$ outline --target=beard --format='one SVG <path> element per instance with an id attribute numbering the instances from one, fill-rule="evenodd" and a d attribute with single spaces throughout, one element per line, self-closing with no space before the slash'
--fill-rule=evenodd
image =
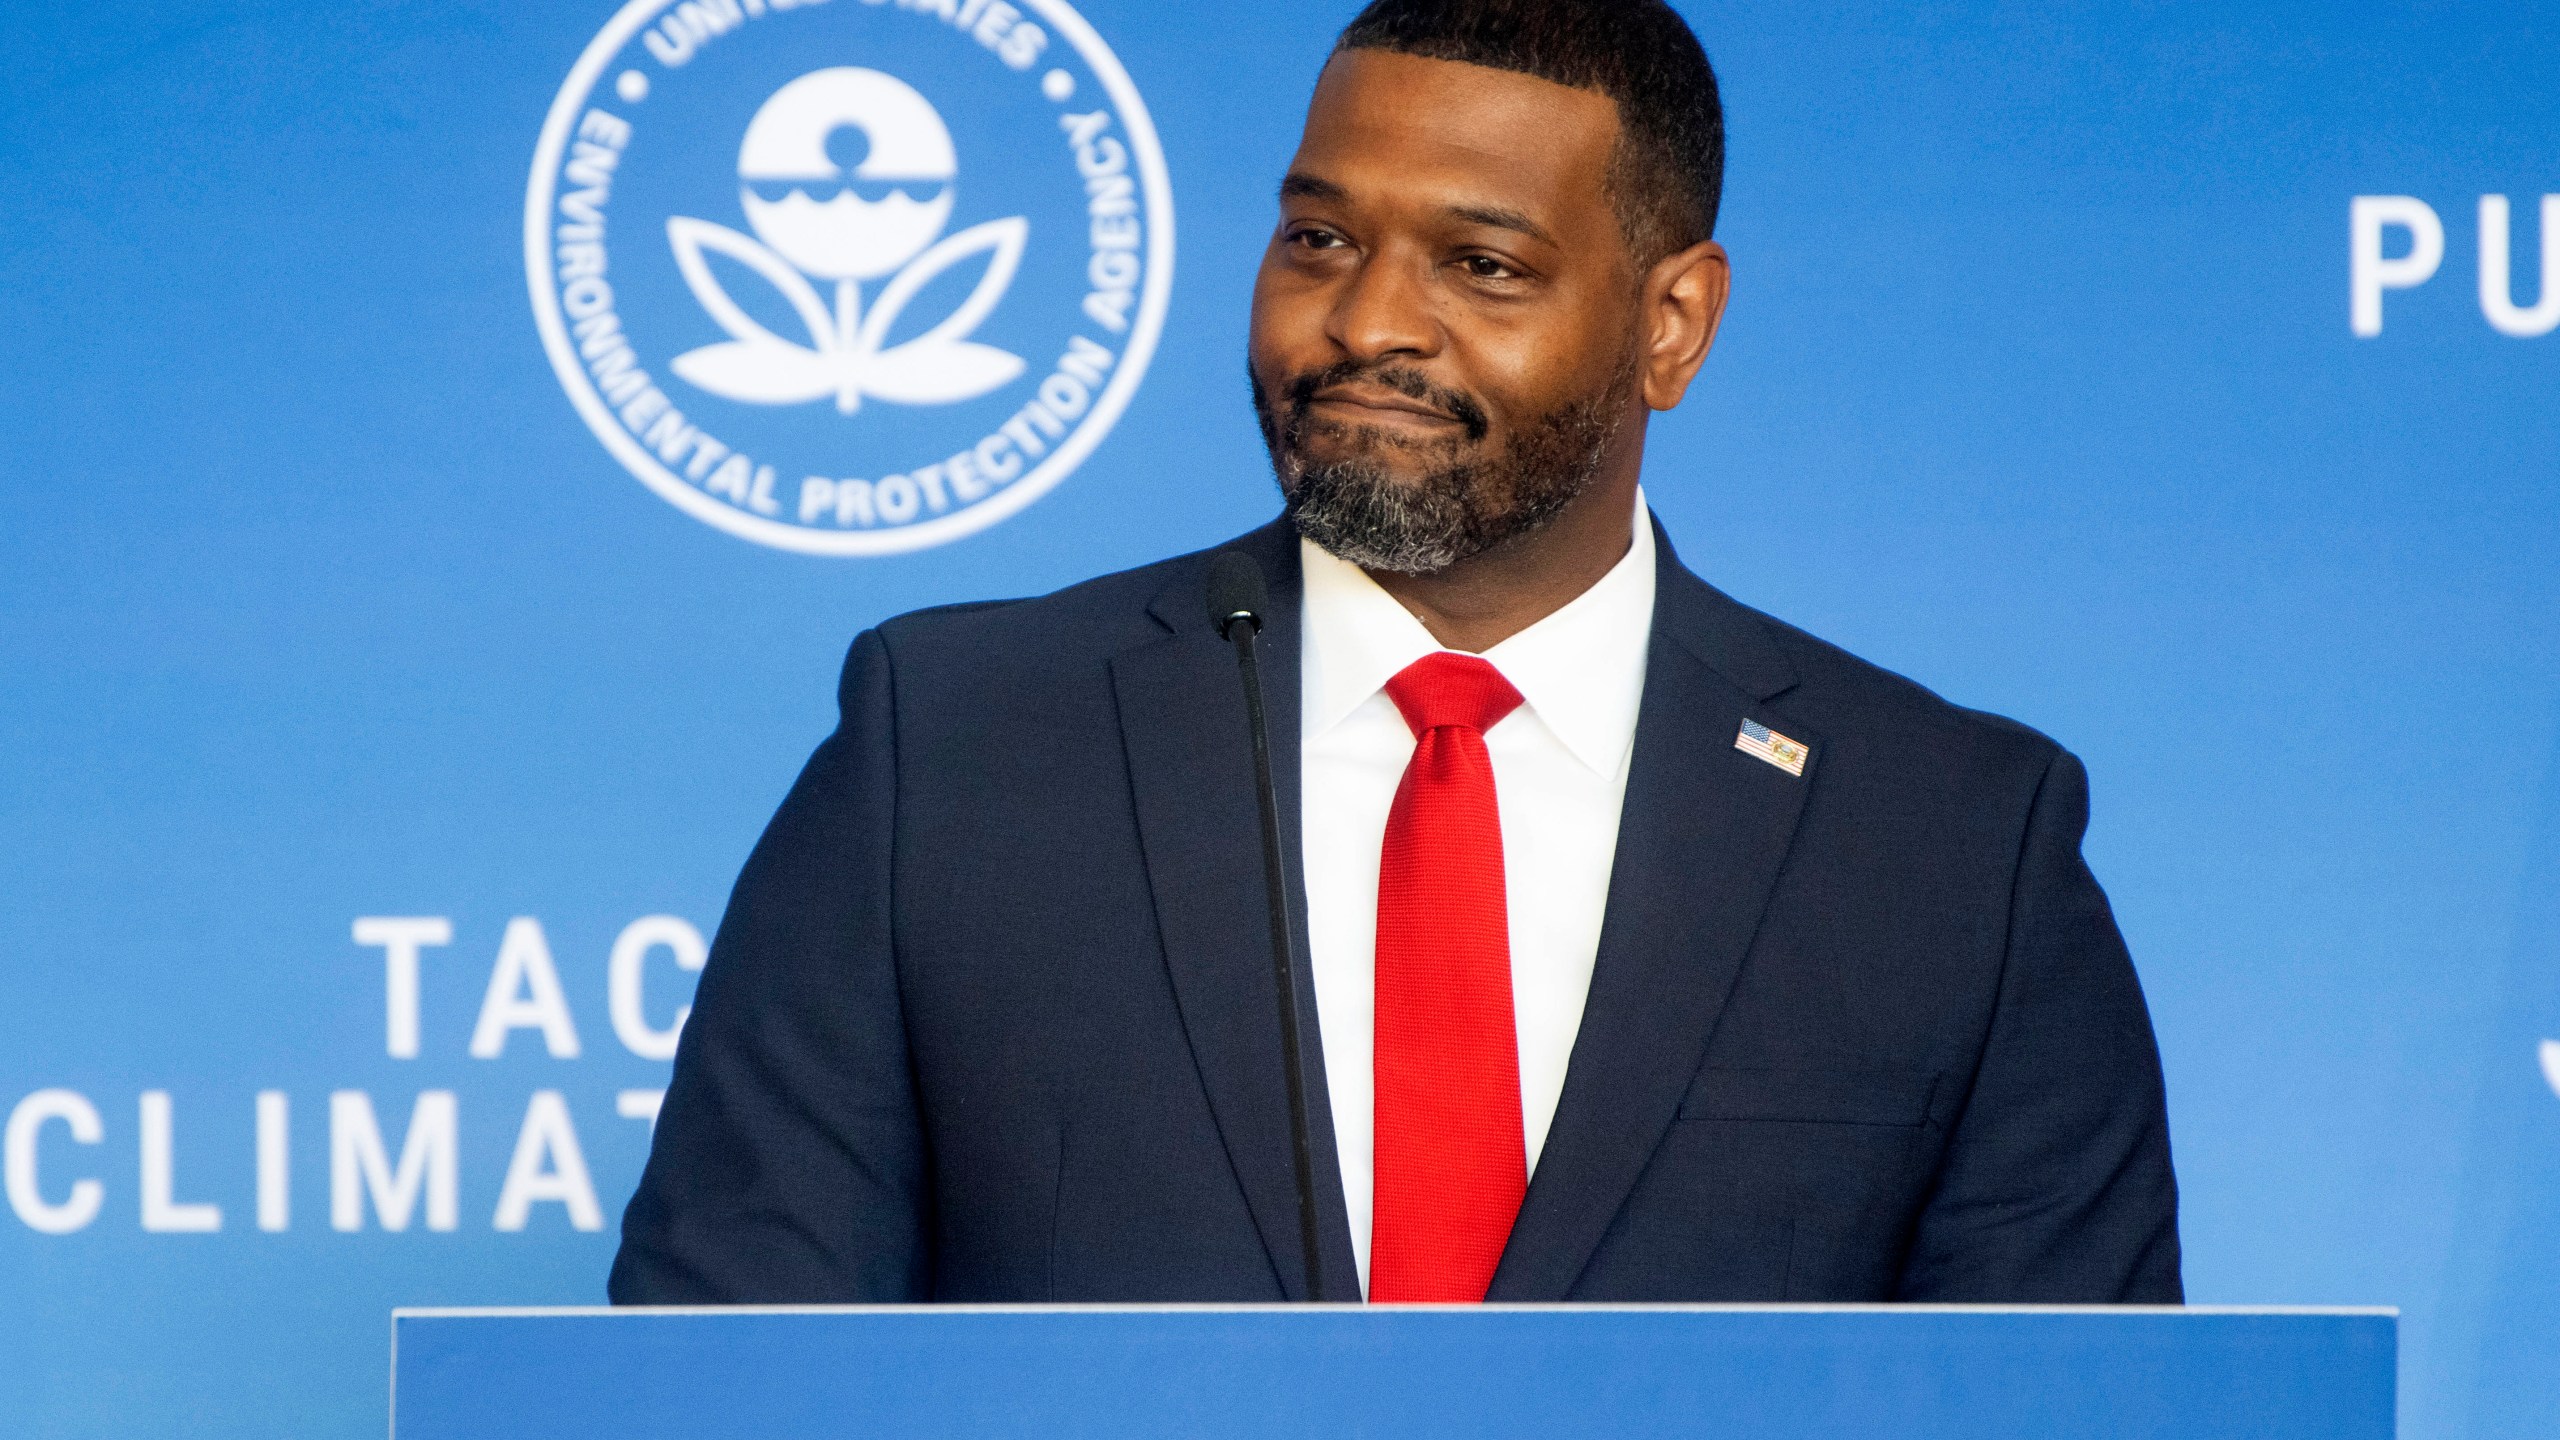
<path id="1" fill-rule="evenodd" d="M 1433 384 L 1416 369 L 1346 362 L 1291 378 L 1274 398 L 1247 369 L 1254 407 L 1285 502 L 1285 513 L 1301 535 L 1337 557 L 1371 570 L 1427 576 L 1547 526 L 1590 486 L 1633 398 L 1638 356 L 1631 347 L 1603 386 L 1523 422 L 1502 450 L 1484 453 L 1488 423 L 1483 407 L 1465 393 Z M 1459 422 L 1464 437 L 1423 442 L 1378 428 L 1315 418 L 1308 412 L 1317 392 L 1357 378 L 1440 408 Z M 1329 461 L 1310 460 L 1302 448 L 1311 436 L 1337 440 L 1348 453 Z M 1388 462 L 1401 455 L 1420 465 L 1420 474 L 1400 479 Z"/>

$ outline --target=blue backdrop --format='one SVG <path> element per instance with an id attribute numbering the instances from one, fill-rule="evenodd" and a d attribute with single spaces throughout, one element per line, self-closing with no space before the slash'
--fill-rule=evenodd
<path id="1" fill-rule="evenodd" d="M 856 629 L 915 605 L 1036 591 L 1229 536 L 1275 506 L 1240 377 L 1245 299 L 1310 82 L 1347 4 L 1200 7 L 1089 0 L 1090 47 L 1050 4 L 693 3 L 647 19 L 680 27 L 597 59 L 586 98 L 559 99 L 615 5 L 174 0 L 130 6 L 9 6 L 0 27 L 0 856 L 0 1073 L 11 1213 L 0 1216 L 0 1430 L 114 1437 L 378 1433 L 391 1305 L 593 1302 L 641 1159 L 689 947 L 831 712 L 833 672 Z M 2133 944 L 2165 1051 L 2195 1299 L 2404 1305 L 2403 1423 L 2411 1437 L 2528 1435 L 2560 1407 L 2560 810 L 2560 335 L 2560 279 L 2541 197 L 2560 188 L 2560 11 L 2409 3 L 1686 5 L 1726 82 L 1734 309 L 1698 387 L 1654 432 L 1647 489 L 1688 562 L 1726 589 L 1942 691 L 2046 729 L 2088 759 L 2096 791 L 2089 850 Z M 663 461 L 696 514 L 652 491 L 598 434 L 658 417 L 575 406 L 535 316 L 581 221 L 543 210 L 527 277 L 526 186 L 548 114 L 620 116 L 606 243 L 633 354 L 669 404 L 750 468 Z M 937 107 L 957 159 L 831 154 L 842 175 L 736 175 L 742 129 L 782 79 L 877 66 Z M 754 218 L 742 196 L 798 184 L 949 206 L 948 232 L 1021 217 L 1030 236 L 993 310 L 962 326 L 994 241 L 937 272 L 896 244 L 859 265 Z M 728 533 L 706 505 L 802 527 L 807 477 L 864 482 L 865 513 L 828 489 L 806 532 L 868 535 L 989 504 L 973 532 L 896 554 L 816 555 Z M 1026 368 L 963 401 L 1003 360 L 862 367 L 832 286 L 875 315 L 911 270 L 905 314 L 874 340 L 984 345 Z M 682 214 L 749 241 L 708 264 L 731 320 L 679 271 L 666 223 Z M 744 318 L 786 347 L 696 385 L 670 367 Z M 1073 431 L 1094 448 L 1038 495 L 1027 464 Z M 798 376 L 825 393 L 784 403 L 721 396 Z M 2483 247 L 2482 196 L 2509 199 L 2512 243 Z M 1079 334 L 1109 353 L 1061 392 Z M 1150 116 L 1170 186 L 1142 184 Z M 1170 283 L 1151 362 L 1145 288 Z"/>

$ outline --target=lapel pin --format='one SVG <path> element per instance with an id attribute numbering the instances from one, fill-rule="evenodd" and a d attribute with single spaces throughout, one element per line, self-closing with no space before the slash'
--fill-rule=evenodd
<path id="1" fill-rule="evenodd" d="M 1801 777 L 1809 752 L 1805 745 L 1778 733 L 1755 721 L 1746 718 L 1742 722 L 1735 743 L 1736 749 L 1752 755 L 1793 776 Z"/>

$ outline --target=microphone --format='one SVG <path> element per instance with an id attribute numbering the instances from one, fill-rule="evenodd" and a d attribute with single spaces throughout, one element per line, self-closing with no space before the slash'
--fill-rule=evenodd
<path id="1" fill-rule="evenodd" d="M 1311 1303 L 1323 1300 L 1307 1102 L 1302 1060 L 1301 1025 L 1277 797 L 1272 775 L 1268 730 L 1255 644 L 1269 602 L 1262 568 L 1250 555 L 1229 549 L 1212 557 L 1207 582 L 1208 611 L 1217 631 L 1235 648 L 1248 710 L 1258 793 L 1270 939 L 1280 999 L 1279 1009 L 1306 1295 Z"/>

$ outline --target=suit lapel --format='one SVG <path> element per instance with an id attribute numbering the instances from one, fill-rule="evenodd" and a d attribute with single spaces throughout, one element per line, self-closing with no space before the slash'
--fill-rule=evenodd
<path id="1" fill-rule="evenodd" d="M 1671 1123 L 1696 1071 L 1760 921 L 1821 757 L 1818 740 L 1758 705 L 1793 685 L 1793 671 L 1761 620 L 1681 567 L 1657 528 L 1660 557 L 1654 625 L 1605 918 L 1591 987 L 1554 1121 L 1488 1299 L 1515 1301 L 1563 1301 Z M 1734 748 L 1734 736 L 1747 716 L 1814 746 L 1802 779 Z"/>
<path id="2" fill-rule="evenodd" d="M 1247 714 L 1234 653 L 1206 618 L 1205 563 L 1183 567 L 1149 609 L 1169 635 L 1113 658 L 1111 669 L 1146 867 L 1168 966 L 1188 1039 L 1220 1133 L 1283 1293 L 1304 1299 L 1295 1188 Z M 1256 556 L 1270 582 L 1270 612 L 1258 644 L 1275 779 L 1291 876 L 1298 877 L 1301 584 L 1295 537 L 1283 524 L 1248 534 L 1231 546 Z M 1292 884 L 1301 1009 L 1309 1030 L 1306 1059 L 1320 1239 L 1328 1292 L 1332 1298 L 1357 1297 L 1346 1215 L 1332 1138 L 1306 953 L 1303 890 Z"/>

